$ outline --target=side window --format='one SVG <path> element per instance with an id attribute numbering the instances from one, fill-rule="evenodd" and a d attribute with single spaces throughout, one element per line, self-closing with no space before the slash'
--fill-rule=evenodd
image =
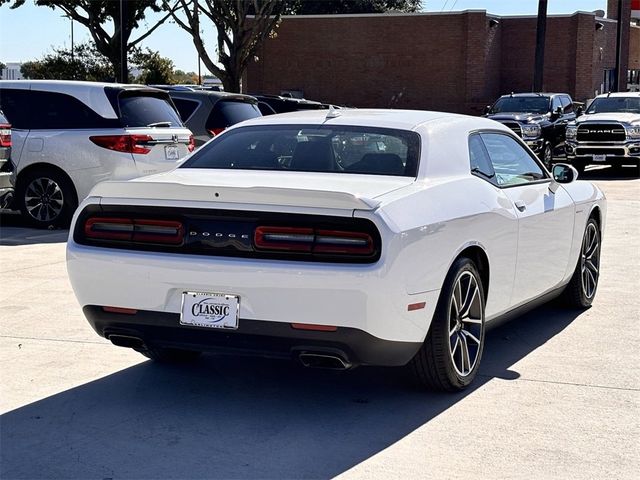
<path id="1" fill-rule="evenodd" d="M 10 121 L 14 129 L 30 129 L 29 119 L 33 106 L 29 101 L 29 90 L 13 89 L 0 89 L 0 106 Z"/>
<path id="2" fill-rule="evenodd" d="M 555 113 L 559 106 L 562 110 L 562 104 L 560 98 L 561 97 L 556 96 L 554 97 L 553 98 L 551 107 L 551 111 Z"/>
<path id="3" fill-rule="evenodd" d="M 573 104 L 569 96 L 562 96 L 561 99 L 564 114 L 569 114 L 574 112 L 574 109 Z"/>
<path id="4" fill-rule="evenodd" d="M 470 169 L 473 174 L 485 179 L 495 184 L 495 172 L 481 138 L 479 134 L 474 134 L 469 137 L 469 149 Z"/>
<path id="5" fill-rule="evenodd" d="M 504 187 L 528 183 L 548 178 L 541 168 L 531 156 L 516 140 L 505 134 L 491 133 L 480 134 L 489 156 L 492 165 L 495 172 L 496 185 Z"/>
<path id="6" fill-rule="evenodd" d="M 115 119 L 107 119 L 102 117 L 86 105 L 72 96 L 56 92 L 32 91 L 27 92 L 28 98 L 27 105 L 31 105 L 31 129 L 80 129 L 103 128 L 111 128 L 119 126 L 119 121 Z"/>
<path id="7" fill-rule="evenodd" d="M 183 122 L 186 122 L 193 114 L 197 108 L 199 104 L 199 102 L 193 100 L 189 100 L 177 98 L 172 98 L 172 100 L 177 109 L 180 116 Z"/>

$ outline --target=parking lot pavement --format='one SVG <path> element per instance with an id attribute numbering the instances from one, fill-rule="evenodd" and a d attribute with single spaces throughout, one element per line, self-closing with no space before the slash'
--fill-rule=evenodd
<path id="1" fill-rule="evenodd" d="M 159 366 L 128 350 L 114 347 L 94 334 L 82 316 L 67 279 L 64 258 L 65 231 L 38 231 L 24 228 L 17 216 L 0 214 L 0 347 L 1 376 L 0 389 L 0 478 L 324 478 L 338 476 L 350 478 L 636 478 L 640 467 L 637 451 L 640 440 L 640 313 L 638 268 L 640 264 L 640 180 L 614 177 L 606 170 L 586 172 L 604 189 L 610 203 L 603 245 L 600 287 L 594 306 L 582 313 L 546 306 L 488 332 L 481 372 L 472 389 L 462 394 L 446 395 L 414 391 L 395 369 L 363 368 L 338 374 L 299 368 L 287 362 L 210 356 L 191 366 Z"/>

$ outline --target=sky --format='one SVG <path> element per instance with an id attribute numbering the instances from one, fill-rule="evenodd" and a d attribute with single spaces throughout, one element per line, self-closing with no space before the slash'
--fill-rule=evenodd
<path id="1" fill-rule="evenodd" d="M 70 47 L 70 20 L 61 16 L 63 12 L 45 7 L 36 7 L 31 0 L 27 0 L 24 6 L 14 10 L 9 9 L 8 5 L 0 6 L 0 61 L 5 62 L 33 60 L 51 52 L 54 47 Z M 186 71 L 197 71 L 198 57 L 189 35 L 175 24 L 165 23 L 143 42 L 142 46 L 159 51 L 161 55 L 169 58 L 173 61 L 176 68 Z M 533 15 L 537 13 L 538 0 L 426 0 L 423 4 L 423 12 L 458 11 L 469 9 L 482 9 L 498 15 Z M 572 13 L 578 11 L 606 10 L 606 0 L 548 0 L 548 14 Z M 90 40 L 90 34 L 80 25 L 74 22 L 74 43 L 79 43 Z M 153 15 L 148 20 L 149 25 L 155 24 L 154 19 L 161 16 Z M 215 35 L 205 35 L 205 41 L 214 39 Z M 143 26 L 141 32 L 147 31 Z M 211 42 L 213 52 L 215 47 Z"/>

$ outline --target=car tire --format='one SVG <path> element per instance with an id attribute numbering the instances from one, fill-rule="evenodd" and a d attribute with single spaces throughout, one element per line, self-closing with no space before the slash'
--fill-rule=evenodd
<path id="1" fill-rule="evenodd" d="M 592 216 L 588 221 L 584 232 L 578 261 L 572 277 L 562 294 L 562 298 L 564 305 L 570 308 L 575 308 L 582 309 L 590 307 L 596 294 L 599 277 L 601 242 L 600 230 L 598 224 Z"/>
<path id="2" fill-rule="evenodd" d="M 16 194 L 15 204 L 21 212 L 24 219 L 31 225 L 37 228 L 68 227 L 77 206 L 77 200 L 74 187 L 69 179 L 63 174 L 53 169 L 39 168 L 27 172 L 19 178 Z"/>
<path id="3" fill-rule="evenodd" d="M 475 265 L 470 259 L 462 257 L 456 260 L 446 277 L 428 334 L 421 348 L 408 365 L 414 378 L 421 387 L 439 391 L 457 391 L 465 389 L 473 380 L 478 370 L 484 345 L 485 327 L 484 321 L 485 297 L 481 278 Z"/>
<path id="4" fill-rule="evenodd" d="M 143 350 L 138 350 L 141 354 L 154 361 L 162 363 L 184 363 L 194 361 L 201 355 L 200 351 L 185 350 L 173 348 L 152 347 L 148 347 Z"/>
<path id="5" fill-rule="evenodd" d="M 550 143 L 546 143 L 544 147 L 541 155 L 541 159 L 544 165 L 547 169 L 547 170 L 551 171 L 553 159 L 553 149 Z"/>

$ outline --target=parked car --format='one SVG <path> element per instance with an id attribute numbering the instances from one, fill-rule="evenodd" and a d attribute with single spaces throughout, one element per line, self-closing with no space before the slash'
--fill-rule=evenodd
<path id="1" fill-rule="evenodd" d="M 513 131 L 488 119 L 435 112 L 391 110 L 306 111 L 254 119 L 233 127 L 206 144 L 174 171 L 125 182 L 108 182 L 98 185 L 77 210 L 67 245 L 68 272 L 76 296 L 95 332 L 121 346 L 130 347 L 155 360 L 193 359 L 201 351 L 240 351 L 301 360 L 304 365 L 342 369 L 360 365 L 408 366 L 425 386 L 454 391 L 468 386 L 478 371 L 484 345 L 485 325 L 563 294 L 568 305 L 584 308 L 593 302 L 598 282 L 601 234 L 605 224 L 606 200 L 596 185 L 576 181 L 576 170 L 566 164 L 554 165 L 553 177 Z M 342 157 L 340 146 L 345 142 L 361 146 L 361 156 Z"/>
<path id="2" fill-rule="evenodd" d="M 601 95 L 595 98 L 586 110 L 584 115 L 579 116 L 576 120 L 568 125 L 566 132 L 567 141 L 565 148 L 567 159 L 579 171 L 583 171 L 588 164 L 607 164 L 617 167 L 625 165 L 633 165 L 636 169 L 636 173 L 640 175 L 640 92 L 623 92 Z"/>
<path id="3" fill-rule="evenodd" d="M 485 117 L 501 122 L 516 132 L 539 157 L 549 170 L 553 162 L 554 150 L 563 147 L 565 140 L 565 132 L 567 124 L 576 119 L 576 108 L 573 101 L 567 93 L 519 93 L 501 96 L 492 106 L 486 106 Z"/>
<path id="4" fill-rule="evenodd" d="M 108 180 L 127 179 L 171 169 L 195 147 L 190 131 L 184 127 L 166 92 L 144 86 L 72 81 L 0 81 L 0 107 L 11 120 L 13 128 L 13 158 L 17 174 L 14 204 L 35 227 L 67 226 L 75 208 L 97 182 Z"/>
<path id="5" fill-rule="evenodd" d="M 245 120 L 261 116 L 261 113 L 257 106 L 257 100 L 251 96 L 221 92 L 210 90 L 194 90 L 188 87 L 183 87 L 176 89 L 169 87 L 168 92 L 184 123 L 192 131 L 197 148 L 230 126 Z"/>
<path id="6" fill-rule="evenodd" d="M 14 181 L 15 177 L 13 164 L 11 160 L 12 141 L 11 140 L 11 125 L 1 109 L 0 112 L 0 209 L 6 208 L 12 203 L 14 191 Z"/>
<path id="7" fill-rule="evenodd" d="M 324 110 L 329 109 L 331 105 L 299 98 L 287 97 L 272 95 L 251 95 L 258 100 L 258 106 L 263 116 L 281 113 L 286 113 L 304 110 Z"/>

